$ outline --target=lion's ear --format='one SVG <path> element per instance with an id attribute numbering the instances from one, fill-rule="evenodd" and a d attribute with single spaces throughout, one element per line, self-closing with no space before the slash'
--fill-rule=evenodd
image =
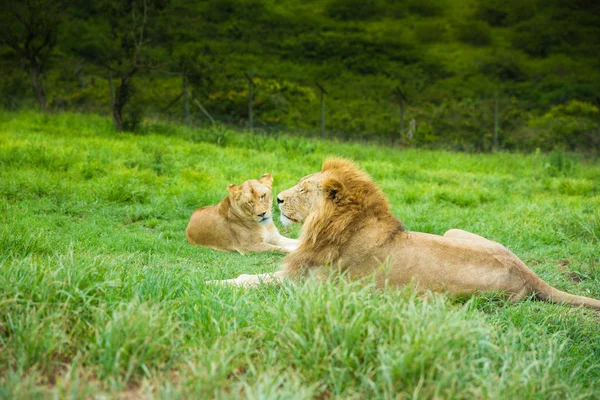
<path id="1" fill-rule="evenodd" d="M 324 181 L 322 185 L 322 189 L 325 193 L 327 199 L 337 202 L 341 200 L 345 197 L 346 193 L 346 189 L 343 183 L 335 179 L 330 178 Z"/>
<path id="2" fill-rule="evenodd" d="M 272 175 L 268 173 L 263 174 L 259 180 L 259 182 L 266 186 L 270 188 L 272 187 L 273 179 Z"/>
<path id="3" fill-rule="evenodd" d="M 237 187 L 236 185 L 232 184 L 228 184 L 228 186 L 227 187 L 230 193 L 234 193 L 236 191 Z"/>

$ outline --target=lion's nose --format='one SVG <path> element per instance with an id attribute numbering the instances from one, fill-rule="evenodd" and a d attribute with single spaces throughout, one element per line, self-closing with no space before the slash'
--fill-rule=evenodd
<path id="1" fill-rule="evenodd" d="M 257 215 L 260 217 L 264 217 L 266 214 L 266 212 L 263 212 Z"/>
<path id="2" fill-rule="evenodd" d="M 282 198 L 277 197 L 277 203 L 279 204 L 281 204 L 285 201 L 281 199 Z"/>

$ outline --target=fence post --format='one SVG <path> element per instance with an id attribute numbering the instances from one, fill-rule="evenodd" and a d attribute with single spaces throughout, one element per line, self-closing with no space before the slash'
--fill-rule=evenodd
<path id="1" fill-rule="evenodd" d="M 395 89 L 400 107 L 400 131 L 403 135 L 405 126 L 404 122 L 405 116 L 405 103 L 408 103 L 407 97 L 405 95 L 399 87 L 397 86 Z"/>
<path id="2" fill-rule="evenodd" d="M 249 89 L 248 111 L 249 115 L 249 130 L 253 132 L 253 107 L 252 109 L 253 103 L 253 81 L 252 76 L 246 73 L 244 73 L 244 74 L 248 81 Z"/>
<path id="3" fill-rule="evenodd" d="M 190 115 L 189 104 L 189 95 L 188 88 L 187 75 L 184 73 L 182 76 L 182 91 L 184 99 L 184 106 L 185 116 L 186 126 L 189 128 L 191 125 Z"/>
<path id="4" fill-rule="evenodd" d="M 321 94 L 321 135 L 322 139 L 325 139 L 325 101 L 324 96 L 329 93 L 327 93 L 327 92 L 322 85 L 317 82 L 314 83 L 319 87 Z"/>
<path id="5" fill-rule="evenodd" d="M 498 98 L 499 97 L 495 96 L 494 109 L 494 124 L 493 145 L 493 151 L 497 151 L 499 147 L 498 140 L 498 130 L 499 126 L 498 111 Z"/>
<path id="6" fill-rule="evenodd" d="M 598 155 L 600 155 L 600 97 L 596 97 L 596 104 L 599 112 L 598 127 L 598 138 L 597 136 L 598 144 Z"/>

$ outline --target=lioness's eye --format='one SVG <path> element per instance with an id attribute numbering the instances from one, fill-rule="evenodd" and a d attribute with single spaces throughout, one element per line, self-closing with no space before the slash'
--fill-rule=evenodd
<path id="1" fill-rule="evenodd" d="M 266 196 L 265 194 L 262 194 L 260 198 L 262 200 L 264 200 Z"/>

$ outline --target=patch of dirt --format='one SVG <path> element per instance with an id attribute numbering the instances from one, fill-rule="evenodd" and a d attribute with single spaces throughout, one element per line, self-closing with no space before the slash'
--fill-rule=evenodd
<path id="1" fill-rule="evenodd" d="M 329 390 L 325 389 L 325 390 L 318 394 L 315 398 L 317 400 L 329 400 L 332 396 Z"/>
<path id="2" fill-rule="evenodd" d="M 139 400 L 146 398 L 146 397 L 142 392 L 140 386 L 137 384 L 129 382 L 127 386 L 124 391 L 119 394 L 119 398 L 126 400 L 136 400 L 141 399 Z"/>
<path id="3" fill-rule="evenodd" d="M 566 275 L 573 281 L 577 283 L 578 283 L 582 282 L 585 278 L 582 277 L 572 272 L 567 272 Z"/>
<path id="4" fill-rule="evenodd" d="M 566 271 L 567 267 L 570 263 L 571 262 L 567 259 L 560 259 L 562 260 L 557 260 L 557 262 L 561 271 Z"/>
<path id="5" fill-rule="evenodd" d="M 243 366 L 237 366 L 233 371 L 228 374 L 227 379 L 232 379 L 237 378 L 246 374 L 246 370 L 245 366 L 241 365 Z"/>
<path id="6" fill-rule="evenodd" d="M 574 272 L 568 270 L 568 267 L 570 263 L 570 260 L 566 259 L 559 259 L 561 260 L 556 260 L 556 261 L 559 265 L 560 270 L 571 280 L 576 283 L 579 283 L 586 279 L 586 278 Z"/>

